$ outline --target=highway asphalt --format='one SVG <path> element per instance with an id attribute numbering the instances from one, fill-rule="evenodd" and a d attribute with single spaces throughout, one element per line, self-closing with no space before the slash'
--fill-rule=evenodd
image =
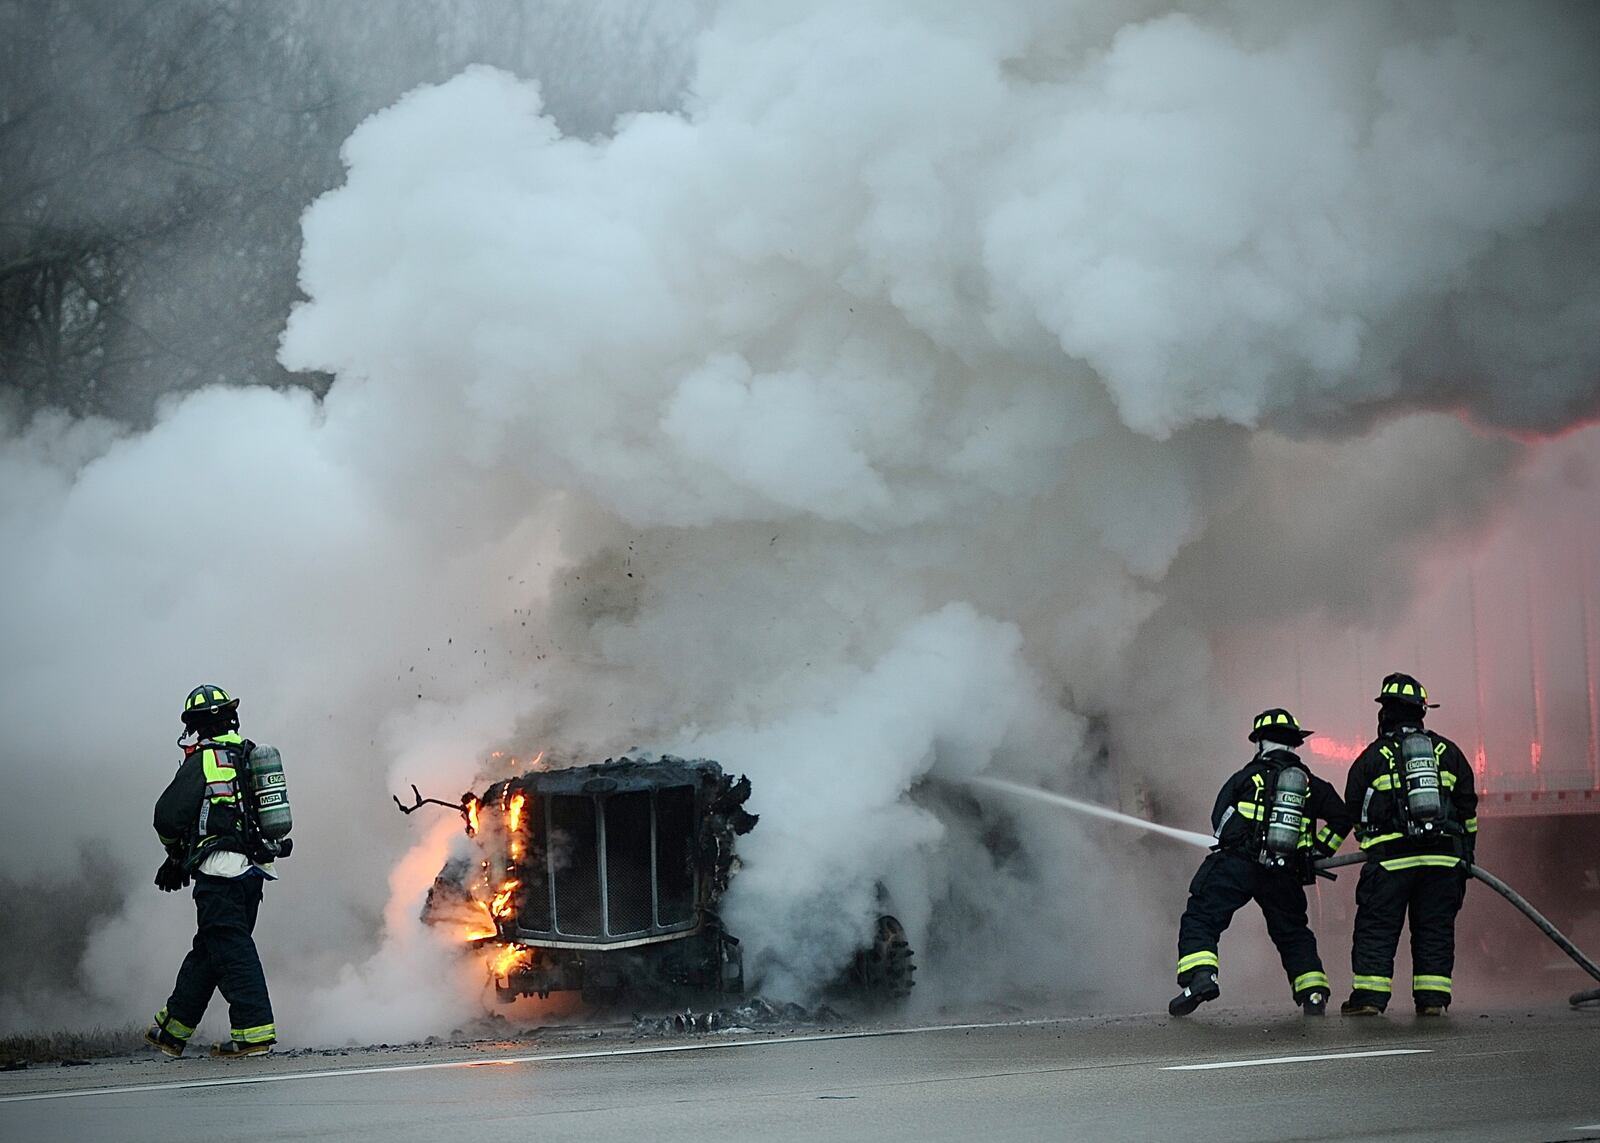
<path id="1" fill-rule="evenodd" d="M 550 1040 L 462 1047 L 277 1056 L 264 1060 L 135 1060 L 0 1074 L 0 1139 L 109 1143 L 262 1140 L 752 1140 L 1135 1140 L 1600 1140 L 1600 1012 L 1544 1007 L 1415 1019 L 1409 1012 L 1380 1019 L 1306 1019 L 1280 1011 L 1203 1010 L 1188 1020 L 1136 1015 L 769 1033 L 730 1031 L 668 1037 L 568 1031 Z"/>

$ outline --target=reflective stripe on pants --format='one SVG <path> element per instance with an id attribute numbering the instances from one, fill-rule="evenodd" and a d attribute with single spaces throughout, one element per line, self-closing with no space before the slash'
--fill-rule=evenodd
<path id="1" fill-rule="evenodd" d="M 1187 985 L 1187 976 L 1207 964 L 1214 966 L 1220 938 L 1238 909 L 1253 900 L 1260 906 L 1269 934 L 1275 945 L 1297 1003 L 1316 985 L 1302 987 L 1296 982 L 1311 973 L 1321 976 L 1323 989 L 1327 987 L 1314 936 L 1308 924 L 1305 891 L 1293 874 L 1267 868 L 1254 861 L 1229 851 L 1209 854 L 1191 881 L 1188 904 L 1179 925 L 1179 985 Z M 1204 954 L 1210 961 L 1191 960 Z"/>
<path id="2" fill-rule="evenodd" d="M 221 991 L 230 1008 L 230 1023 L 234 1029 L 258 1029 L 272 1026 L 274 1019 L 266 983 L 252 935 L 262 897 L 263 879 L 249 875 L 229 879 L 196 874 L 193 893 L 197 914 L 197 930 L 192 947 L 181 965 L 166 1010 L 190 1028 L 198 1026 L 214 992 Z"/>
<path id="3" fill-rule="evenodd" d="M 1418 1004 L 1442 1005 L 1450 1003 L 1449 981 L 1453 970 L 1456 916 L 1464 899 L 1465 877 L 1461 866 L 1420 865 L 1395 871 L 1370 860 L 1364 865 L 1356 892 L 1357 907 L 1352 942 L 1353 1000 L 1384 1007 L 1389 998 L 1394 959 L 1402 927 L 1410 922 L 1414 998 Z"/>

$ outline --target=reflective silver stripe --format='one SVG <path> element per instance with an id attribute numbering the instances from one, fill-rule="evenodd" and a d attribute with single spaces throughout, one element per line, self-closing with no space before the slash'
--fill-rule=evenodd
<path id="1" fill-rule="evenodd" d="M 1234 806 L 1230 805 L 1223 814 L 1214 832 L 1214 836 L 1219 838 L 1225 826 L 1235 812 Z"/>

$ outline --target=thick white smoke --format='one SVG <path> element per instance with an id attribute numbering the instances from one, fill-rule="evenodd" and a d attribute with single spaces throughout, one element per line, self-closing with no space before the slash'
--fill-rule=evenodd
<path id="1" fill-rule="evenodd" d="M 1569 7 L 1438 6 L 972 5 L 881 3 L 725 4 L 700 38 L 685 112 L 625 117 L 602 139 L 566 138 L 542 112 L 536 80 L 477 68 L 371 118 L 347 143 L 348 181 L 305 215 L 301 307 L 288 319 L 284 364 L 338 375 L 328 398 L 216 388 L 185 399 L 142 436 L 48 420 L 6 431 L 3 489 L 5 856 L 14 876 L 61 869 L 81 837 L 110 838 L 126 906 L 93 936 L 78 993 L 81 1013 L 132 1019 L 161 1000 L 188 934 L 186 903 L 147 892 L 147 805 L 166 772 L 150 765 L 189 685 L 215 681 L 243 695 L 244 731 L 281 747 L 291 771 L 301 848 L 268 898 L 263 941 L 286 1036 L 307 1041 L 443 1032 L 477 985 L 432 968 L 437 950 L 408 920 L 444 833 L 407 859 L 420 880 L 388 881 L 419 827 L 386 802 L 405 782 L 453 798 L 494 747 L 596 760 L 632 747 L 709 755 L 752 777 L 760 814 L 727 909 L 763 988 L 803 996 L 837 970 L 887 900 L 923 951 L 923 996 L 1121 996 L 1165 983 L 1170 942 L 1164 897 L 1105 916 L 1104 852 L 1083 828 L 1042 811 L 986 812 L 950 788 L 986 768 L 1114 799 L 1145 787 L 1185 826 L 1199 824 L 1240 736 L 1218 720 L 1210 633 L 1300 608 L 1402 607 L 1411 549 L 1395 542 L 1388 477 L 1412 490 L 1399 526 L 1433 534 L 1488 517 L 1520 447 L 1440 414 L 1361 434 L 1404 409 L 1463 411 L 1485 425 L 1554 429 L 1595 411 L 1600 373 L 1593 14 Z M 7 1001 L 6 1025 L 79 1019 L 45 994 Z M 1291 505 L 1330 510 L 1313 529 Z"/>

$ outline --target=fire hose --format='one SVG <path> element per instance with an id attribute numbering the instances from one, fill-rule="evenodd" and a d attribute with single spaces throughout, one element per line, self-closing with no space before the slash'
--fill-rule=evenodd
<path id="1" fill-rule="evenodd" d="M 986 776 L 968 778 L 969 784 L 1049 803 L 1093 816 L 1121 822 L 1164 835 L 1203 848 L 1212 848 L 1213 837 L 1156 824 L 1134 816 L 1052 792 Z M 1600 982 L 1600 967 L 1579 949 L 1546 918 L 1501 880 L 1475 864 L 1468 862 L 1466 867 L 1470 875 L 1486 884 L 1512 904 L 1591 977 Z M 1331 869 L 1365 862 L 1368 856 L 1362 852 L 1321 859 L 1314 864 L 1318 873 L 1332 879 Z M 1600 1000 L 1600 988 L 1571 994 L 1569 1004 L 1576 1007 Z"/>
<path id="2" fill-rule="evenodd" d="M 1591 977 L 1600 982 L 1600 968 L 1524 898 L 1498 878 L 1481 867 L 1470 863 L 1467 867 L 1469 874 L 1487 885 L 1501 895 L 1522 913 Z M 1316 861 L 1316 868 L 1320 871 L 1365 862 L 1366 854 L 1352 853 Z M 1569 1005 L 1578 1006 L 1600 1000 L 1600 988 L 1572 994 L 1569 998 Z"/>

